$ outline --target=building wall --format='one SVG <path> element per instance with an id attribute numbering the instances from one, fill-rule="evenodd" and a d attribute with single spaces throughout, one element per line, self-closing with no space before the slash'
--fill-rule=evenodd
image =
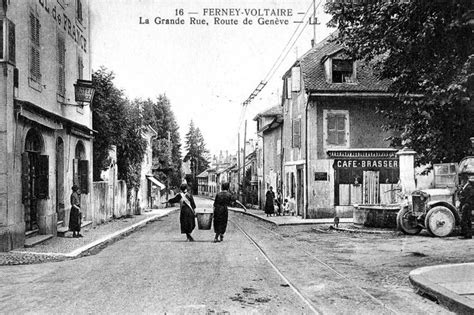
<path id="1" fill-rule="evenodd" d="M 352 216 L 352 207 L 335 207 L 335 179 L 334 160 L 327 157 L 327 150 L 339 148 L 335 146 L 329 146 L 324 143 L 324 132 L 323 128 L 324 124 L 324 110 L 340 110 L 347 111 L 349 115 L 349 143 L 347 147 L 341 146 L 339 149 L 352 149 L 359 148 L 363 149 L 376 148 L 388 148 L 388 142 L 382 140 L 390 135 L 390 134 L 382 130 L 381 123 L 384 119 L 376 114 L 377 101 L 358 99 L 339 99 L 330 100 L 326 99 L 312 102 L 308 111 L 308 144 L 309 148 L 308 153 L 308 170 L 309 174 L 308 183 L 308 217 L 317 217 Z M 327 179 L 323 180 L 320 178 L 316 179 L 316 173 L 327 173 Z"/>
<path id="2" fill-rule="evenodd" d="M 25 151 L 25 142 L 28 131 L 34 128 L 41 136 L 41 154 L 49 157 L 47 166 L 48 190 L 45 198 L 38 200 L 36 217 L 40 234 L 56 234 L 57 221 L 61 219 L 66 226 L 68 222 L 70 205 L 69 198 L 73 181 L 74 158 L 76 146 L 80 141 L 85 149 L 80 159 L 89 161 L 87 178 L 89 193 L 81 194 L 81 208 L 86 220 L 91 220 L 93 215 L 91 204 L 92 198 L 92 141 L 89 133 L 78 130 L 73 125 L 80 125 L 80 129 L 90 130 L 92 126 L 92 117 L 89 106 L 80 107 L 62 104 L 75 104 L 74 85 L 78 77 L 78 55 L 83 57 L 83 79 L 90 79 L 89 35 L 88 0 L 83 0 L 83 20 L 82 25 L 76 20 L 75 1 L 71 1 L 68 6 L 61 7 L 58 1 L 26 0 L 24 1 L 9 1 L 7 6 L 0 8 L 0 17 L 6 18 L 15 24 L 15 63 L 0 62 L 3 75 L 0 84 L 0 240 L 0 250 L 4 251 L 23 246 L 25 234 L 25 206 L 22 197 L 22 155 Z M 30 79 L 30 13 L 38 19 L 40 25 L 39 48 L 41 81 L 36 83 Z M 58 96 L 58 34 L 63 35 L 65 42 L 65 97 Z M 32 115 L 23 109 L 16 114 L 15 101 L 29 102 L 41 110 Z M 57 159 L 58 155 L 56 151 L 58 141 L 62 141 L 62 159 Z M 13 88 L 15 67 L 18 71 L 18 89 Z M 63 118 L 72 125 L 62 124 Z M 64 29 L 64 20 L 68 21 Z M 59 25 L 59 15 L 62 21 Z M 52 115 L 44 114 L 42 110 Z"/>
<path id="3" fill-rule="evenodd" d="M 297 214 L 306 217 L 305 211 L 306 197 L 305 193 L 306 179 L 306 169 L 305 165 L 306 161 L 306 112 L 307 96 L 301 80 L 302 85 L 299 92 L 291 92 L 291 99 L 284 99 L 283 104 L 283 113 L 284 121 L 283 128 L 282 145 L 284 157 L 283 162 L 283 197 L 292 197 L 292 191 L 294 196 L 297 210 Z M 292 143 L 293 127 L 293 123 L 297 118 L 300 122 L 300 147 L 293 147 Z M 301 175 L 302 186 L 298 187 L 297 182 L 298 169 L 300 169 Z M 291 188 L 291 179 L 292 175 L 295 179 L 295 187 Z M 287 184 L 287 175 L 289 179 Z"/>
<path id="4" fill-rule="evenodd" d="M 281 175 L 281 162 L 282 158 L 281 154 L 281 144 L 282 126 L 263 133 L 263 147 L 265 159 L 263 168 L 264 174 L 263 173 L 264 184 L 262 188 L 263 190 L 263 194 L 272 186 L 275 192 L 280 189 Z"/>
<path id="5" fill-rule="evenodd" d="M 151 132 L 144 132 L 143 136 L 147 144 L 146 151 L 144 155 L 141 167 L 140 187 L 138 194 L 139 202 L 139 206 L 140 210 L 152 208 L 151 191 L 151 187 L 152 183 L 147 179 L 146 175 L 152 175 L 152 168 L 153 164 L 152 162 L 153 158 L 152 149 L 152 138 L 154 134 Z"/>

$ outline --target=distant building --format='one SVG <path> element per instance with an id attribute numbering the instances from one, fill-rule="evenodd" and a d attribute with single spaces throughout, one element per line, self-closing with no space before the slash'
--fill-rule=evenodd
<path id="1" fill-rule="evenodd" d="M 0 25 L 2 37 L 0 53 L 0 64 L 2 71 L 0 102 L 0 251 L 7 251 L 24 245 L 25 235 L 44 234 L 56 235 L 57 227 L 69 219 L 71 186 L 76 183 L 81 189 L 81 210 L 88 221 L 92 219 L 91 195 L 92 185 L 92 113 L 89 105 L 75 101 L 75 86 L 79 79 L 91 80 L 90 55 L 90 33 L 89 5 L 87 0 L 67 1 L 26 1 L 3 1 L 0 10 Z"/>

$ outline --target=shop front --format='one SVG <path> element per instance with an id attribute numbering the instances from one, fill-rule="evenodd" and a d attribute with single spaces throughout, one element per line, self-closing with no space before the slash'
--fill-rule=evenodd
<path id="1" fill-rule="evenodd" d="M 334 178 L 334 200 L 335 206 L 351 206 L 357 204 L 392 204 L 397 202 L 397 185 L 400 179 L 399 160 L 396 154 L 397 150 L 388 150 L 358 150 L 336 151 L 328 151 L 329 158 L 333 160 Z"/>

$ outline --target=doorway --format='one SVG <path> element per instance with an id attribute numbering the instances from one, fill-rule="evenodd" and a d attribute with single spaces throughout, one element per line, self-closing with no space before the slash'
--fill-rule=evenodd
<path id="1" fill-rule="evenodd" d="M 41 135 L 36 129 L 32 128 L 27 133 L 25 141 L 25 150 L 22 156 L 22 199 L 24 206 L 24 218 L 26 231 L 30 231 L 38 229 L 38 225 L 39 203 L 41 199 L 47 199 L 49 187 L 48 176 L 48 171 L 49 163 L 48 156 L 39 154 L 43 151 L 43 139 Z"/>
<path id="2" fill-rule="evenodd" d="M 303 189 L 304 191 L 303 178 L 303 170 L 302 166 L 298 166 L 297 169 L 297 196 L 297 215 L 302 216 L 303 216 L 304 200 Z"/>
<path id="3" fill-rule="evenodd" d="M 57 221 L 64 221 L 65 212 L 64 193 L 64 143 L 62 138 L 58 137 L 56 144 L 56 173 L 55 171 L 56 179 L 56 203 Z"/>
<path id="4" fill-rule="evenodd" d="M 380 199 L 380 194 L 379 175 L 380 175 L 379 171 L 363 171 L 363 204 L 378 204 Z"/>

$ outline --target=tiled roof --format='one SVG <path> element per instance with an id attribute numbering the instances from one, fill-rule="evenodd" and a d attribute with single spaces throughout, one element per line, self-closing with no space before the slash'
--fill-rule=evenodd
<path id="1" fill-rule="evenodd" d="M 299 59 L 305 88 L 307 92 L 383 92 L 387 92 L 390 82 L 389 80 L 380 80 L 375 76 L 371 67 L 368 63 L 361 61 L 356 61 L 356 83 L 332 83 L 327 80 L 323 62 L 325 58 L 335 54 L 343 49 L 342 45 L 333 40 L 337 36 L 337 32 L 335 32 L 311 49 Z M 291 73 L 290 70 L 287 74 Z"/>
<path id="2" fill-rule="evenodd" d="M 195 177 L 203 178 L 207 178 L 208 176 L 208 172 L 206 171 L 208 170 L 204 171 Z"/>
<path id="3" fill-rule="evenodd" d="M 256 120 L 260 117 L 266 117 L 277 116 L 282 115 L 282 107 L 281 105 L 277 105 L 265 110 L 257 115 L 254 119 L 255 120 Z"/>

